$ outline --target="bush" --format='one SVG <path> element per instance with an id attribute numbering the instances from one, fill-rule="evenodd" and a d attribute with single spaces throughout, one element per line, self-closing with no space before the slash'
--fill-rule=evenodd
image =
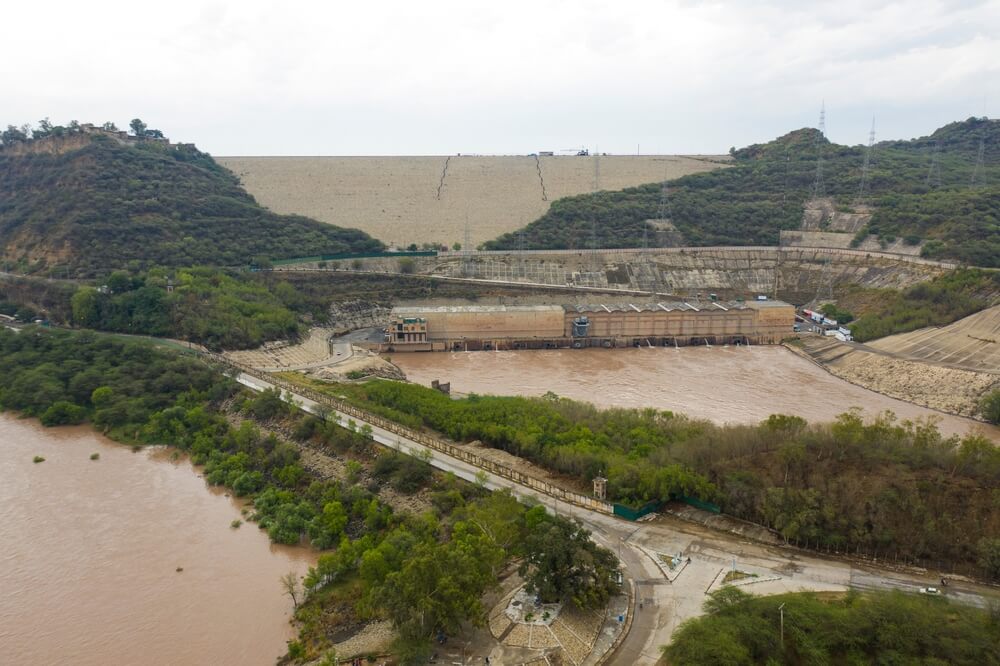
<path id="1" fill-rule="evenodd" d="M 980 400 L 980 412 L 984 419 L 993 424 L 1000 424 L 1000 389 L 994 389 Z"/>
<path id="2" fill-rule="evenodd" d="M 45 410 L 40 417 L 41 423 L 46 426 L 75 425 L 85 422 L 85 412 L 84 408 L 67 401 L 61 400 L 55 402 Z"/>

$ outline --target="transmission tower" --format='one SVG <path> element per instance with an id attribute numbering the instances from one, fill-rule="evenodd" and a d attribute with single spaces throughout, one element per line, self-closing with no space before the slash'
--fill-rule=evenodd
<path id="1" fill-rule="evenodd" d="M 672 215 L 672 211 L 669 198 L 669 187 L 668 182 L 666 179 L 662 184 L 657 216 L 659 220 L 664 221 L 671 219 Z"/>
<path id="2" fill-rule="evenodd" d="M 941 184 L 941 177 L 939 160 L 941 147 L 940 140 L 936 140 L 933 147 L 932 152 L 931 161 L 926 179 L 926 186 L 933 189 L 940 188 Z"/>
<path id="3" fill-rule="evenodd" d="M 855 207 L 865 204 L 866 190 L 869 185 L 869 171 L 874 150 L 875 142 L 875 120 L 873 115 L 872 125 L 869 135 L 868 145 L 865 152 L 859 189 L 855 203 Z"/>
<path id="4" fill-rule="evenodd" d="M 976 189 L 980 184 L 980 173 L 982 170 L 984 161 L 985 143 L 985 129 L 984 129 L 979 143 L 976 162 L 970 181 L 970 189 Z"/>
<path id="5" fill-rule="evenodd" d="M 816 138 L 817 165 L 815 179 L 812 192 L 814 198 L 825 196 L 825 185 L 823 171 L 823 152 L 825 136 L 825 99 L 821 106 L 818 128 L 819 133 Z"/>

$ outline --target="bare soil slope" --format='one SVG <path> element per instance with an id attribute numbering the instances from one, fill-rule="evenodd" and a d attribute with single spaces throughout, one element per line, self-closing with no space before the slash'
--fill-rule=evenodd
<path id="1" fill-rule="evenodd" d="M 921 329 L 907 333 L 890 336 L 868 343 L 871 347 L 909 358 L 933 362 L 975 371 L 1000 374 L 1000 304 L 969 316 L 947 326 Z"/>
<path id="2" fill-rule="evenodd" d="M 587 157 L 561 156 L 536 158 L 528 156 L 436 156 L 432 157 L 221 157 L 216 160 L 234 172 L 258 202 L 276 212 L 303 215 L 333 224 L 361 229 L 388 243 L 400 246 L 422 242 L 464 243 L 467 219 L 473 246 L 519 228 L 543 215 L 555 199 L 593 191 L 596 174 L 600 189 L 615 190 L 719 168 L 729 156 L 692 157 L 682 156 L 615 156 Z"/>

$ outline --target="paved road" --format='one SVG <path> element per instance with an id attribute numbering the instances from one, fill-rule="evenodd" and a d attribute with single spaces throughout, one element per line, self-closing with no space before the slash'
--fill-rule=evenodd
<path id="1" fill-rule="evenodd" d="M 516 497 L 544 504 L 555 512 L 575 517 L 594 533 L 594 540 L 619 555 L 628 574 L 636 584 L 636 598 L 631 629 L 608 664 L 653 665 L 660 657 L 659 647 L 668 643 L 675 629 L 686 619 L 699 615 L 708 590 L 717 588 L 726 571 L 734 567 L 758 575 L 745 589 L 749 592 L 765 595 L 804 590 L 841 591 L 851 588 L 879 590 L 897 589 L 914 593 L 923 586 L 937 586 L 940 578 L 933 573 L 920 576 L 808 554 L 803 551 L 747 541 L 738 536 L 662 515 L 652 522 L 636 523 L 562 502 L 504 478 L 487 473 L 486 486 L 492 490 L 509 489 Z M 430 455 L 431 465 L 474 483 L 483 470 L 371 424 L 374 441 L 405 453 Z M 990 600 L 1000 601 L 1000 590 L 986 586 L 953 582 L 945 592 L 951 599 L 984 608 Z M 681 554 L 690 560 L 671 581 L 654 559 L 655 554 Z M 266 381 L 241 373 L 236 380 L 257 391 L 274 387 Z M 319 413 L 317 402 L 293 393 L 292 397 L 306 412 Z M 334 411 L 343 422 L 359 419 Z M 794 622 L 796 618 L 785 616 L 785 623 Z"/>

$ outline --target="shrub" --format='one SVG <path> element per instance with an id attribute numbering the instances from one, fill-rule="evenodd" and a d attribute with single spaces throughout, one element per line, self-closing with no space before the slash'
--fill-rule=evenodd
<path id="1" fill-rule="evenodd" d="M 71 425 L 76 425 L 82 423 L 85 418 L 85 411 L 82 407 L 67 401 L 61 400 L 55 402 L 44 411 L 40 417 L 41 423 L 46 426 Z"/>
<path id="2" fill-rule="evenodd" d="M 993 390 L 981 399 L 980 404 L 980 414 L 989 422 L 995 424 L 1000 424 L 1000 388 Z"/>

